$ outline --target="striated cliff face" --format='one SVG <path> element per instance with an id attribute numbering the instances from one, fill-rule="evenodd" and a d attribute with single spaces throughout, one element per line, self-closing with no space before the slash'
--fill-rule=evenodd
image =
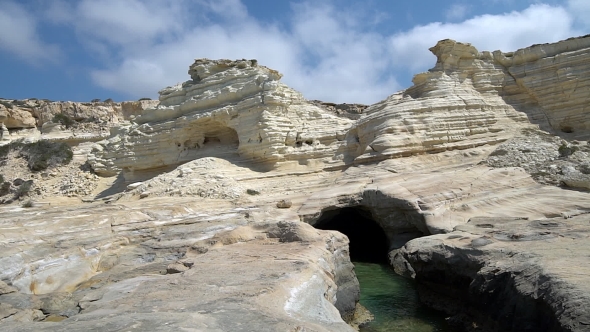
<path id="1" fill-rule="evenodd" d="M 306 162 L 316 159 L 331 162 L 335 150 L 345 145 L 343 141 L 346 131 L 352 123 L 350 119 L 338 117 L 306 101 L 301 94 L 280 82 L 281 74 L 268 68 L 258 65 L 255 60 L 241 60 L 235 61 L 198 59 L 189 69 L 192 80 L 160 91 L 160 103 L 157 107 L 145 110 L 131 125 L 120 127 L 116 136 L 99 144 L 89 160 L 94 170 L 100 174 L 113 174 L 123 170 L 127 176 L 138 171 L 175 165 L 205 156 L 222 156 L 234 160 L 248 161 L 264 167 L 272 166 L 278 162 Z"/>
<path id="2" fill-rule="evenodd" d="M 587 93 L 589 83 L 581 73 L 588 71 L 586 59 L 590 50 L 589 38 L 577 38 L 555 44 L 539 45 L 512 53 L 480 52 L 470 45 L 444 39 L 431 49 L 438 59 L 435 67 L 428 72 L 416 75 L 412 87 L 367 108 L 360 106 L 340 107 L 337 112 L 335 105 L 307 102 L 300 94 L 279 82 L 281 74 L 257 64 L 254 60 L 197 60 L 190 68 L 191 81 L 161 91 L 160 104 L 138 116 L 132 125 L 121 127 L 113 138 L 97 147 L 91 162 L 98 174 L 113 174 L 121 170 L 130 172 L 174 165 L 204 156 L 222 154 L 245 161 L 254 161 L 272 168 L 289 161 L 308 163 L 313 160 L 326 167 L 365 163 L 398 157 L 465 149 L 504 142 L 522 129 L 539 127 L 570 139 L 586 139 L 590 119 L 585 110 L 590 98 Z"/>
<path id="3" fill-rule="evenodd" d="M 566 40 L 555 44 L 538 45 L 511 53 L 493 52 L 480 52 L 471 45 L 448 40 L 441 41 L 430 50 L 437 56 L 437 63 L 430 71 L 416 75 L 413 80 L 414 86 L 370 107 L 364 112 L 368 115 L 358 121 L 352 130 L 359 141 L 357 162 L 428 153 L 435 153 L 457 149 L 462 150 L 478 146 L 503 142 L 524 128 L 532 128 L 531 124 L 569 139 L 588 139 L 590 117 L 587 108 L 590 98 L 588 91 L 590 82 L 584 77 L 590 68 L 587 60 L 590 56 L 590 37 Z"/>
<path id="4" fill-rule="evenodd" d="M 581 331 L 590 323 L 588 286 L 586 263 L 590 233 L 590 152 L 588 123 L 590 36 L 534 46 L 511 53 L 481 52 L 466 44 L 444 39 L 431 49 L 438 61 L 430 71 L 416 75 L 413 86 L 373 105 L 339 105 L 308 100 L 280 82 L 280 74 L 251 60 L 196 60 L 189 70 L 191 81 L 161 90 L 160 100 L 144 110 L 142 105 L 116 114 L 130 120 L 112 127 L 108 139 L 75 147 L 76 174 L 92 183 L 74 205 L 46 197 L 30 210 L 9 205 L 0 211 L 0 281 L 0 323 L 18 331 L 100 328 L 104 321 L 108 329 L 147 328 L 166 330 L 198 327 L 221 330 L 346 331 L 358 298 L 358 286 L 348 258 L 348 240 L 339 233 L 312 229 L 340 224 L 338 217 L 349 212 L 362 217 L 357 230 L 364 230 L 373 221 L 387 241 L 382 257 L 389 256 L 397 271 L 417 279 L 424 301 L 446 311 L 462 329 L 516 331 L 530 330 Z M 58 168 L 35 176 L 35 190 L 45 191 L 40 184 L 60 176 Z M 67 176 L 50 187 L 72 185 L 76 177 Z M 16 169 L 8 158 L 1 160 L 0 171 Z M 9 186 L 23 181 L 11 173 L 4 178 Z M 99 178 L 81 165 L 87 158 L 94 171 L 105 177 Z M 65 320 L 60 323 L 32 323 L 47 318 Z M 356 247 L 375 248 L 371 240 Z"/>

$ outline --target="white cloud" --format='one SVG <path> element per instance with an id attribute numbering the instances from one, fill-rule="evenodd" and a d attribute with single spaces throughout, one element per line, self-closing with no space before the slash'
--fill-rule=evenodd
<path id="1" fill-rule="evenodd" d="M 30 14 L 20 5 L 11 1 L 4 1 L 0 7 L 0 49 L 22 58 L 23 59 L 34 64 L 43 61 L 49 61 L 53 62 L 57 61 L 60 55 L 60 51 L 57 46 L 43 42 L 40 38 L 37 29 L 37 22 L 34 16 Z"/>
<path id="2" fill-rule="evenodd" d="M 500 15 L 487 15 L 477 16 L 459 23 L 433 23 L 426 25 L 414 27 L 412 30 L 392 36 L 390 40 L 391 50 L 398 67 L 408 67 L 413 71 L 423 70 L 434 66 L 435 57 L 427 50 L 436 44 L 439 40 L 448 38 L 473 44 L 479 51 L 487 50 L 491 51 L 499 49 L 506 52 L 529 46 L 538 43 L 554 42 L 571 37 L 580 33 L 572 28 L 573 18 L 563 7 L 554 7 L 546 5 L 532 5 L 519 13 L 515 11 Z"/>
<path id="3" fill-rule="evenodd" d="M 445 18 L 449 21 L 455 21 L 463 19 L 467 15 L 469 11 L 469 7 L 467 5 L 461 4 L 453 4 L 450 8 L 445 11 Z"/>
<path id="4" fill-rule="evenodd" d="M 63 1 L 52 1 L 46 11 L 46 16 L 56 22 L 72 25 L 80 36 L 82 40 L 89 39 L 103 43 L 107 45 L 134 47 L 142 44 L 151 45 L 156 42 L 169 39 L 182 32 L 185 22 L 186 14 L 183 6 L 186 1 L 132 0 L 82 0 L 74 4 Z"/>
<path id="5" fill-rule="evenodd" d="M 109 68 L 92 71 L 92 77 L 96 83 L 103 87 L 127 93 L 135 97 L 153 96 L 156 91 L 164 87 L 187 79 L 187 69 L 195 57 L 222 58 L 256 58 L 262 64 L 283 72 L 285 82 L 305 94 L 306 98 L 342 102 L 361 102 L 372 103 L 400 88 L 390 71 L 386 76 L 390 64 L 386 39 L 382 36 L 372 33 L 357 31 L 360 20 L 350 13 L 338 12 L 331 6 L 313 7 L 308 4 L 296 5 L 290 31 L 281 30 L 277 26 L 261 24 L 248 15 L 244 7 L 235 6 L 236 0 L 227 0 L 225 5 L 216 2 L 216 6 L 211 7 L 208 1 L 205 7 L 224 14 L 232 23 L 221 24 L 211 23 L 189 29 L 178 40 L 161 42 L 146 49 L 123 47 L 119 51 L 125 56 L 123 61 Z M 225 10 L 229 5 L 234 11 Z"/>
<path id="6" fill-rule="evenodd" d="M 590 1 L 586 0 L 568 0 L 568 8 L 573 15 L 576 19 L 576 21 L 586 28 L 590 28 Z"/>
<path id="7" fill-rule="evenodd" d="M 57 1 L 47 12 L 54 21 L 67 24 L 74 28 L 83 44 L 104 60 L 104 67 L 91 70 L 92 80 L 99 86 L 126 94 L 132 98 L 153 97 L 162 88 L 188 79 L 187 70 L 195 58 L 241 58 L 258 59 L 261 64 L 281 71 L 284 75 L 283 81 L 303 93 L 307 98 L 338 102 L 374 103 L 401 88 L 397 82 L 403 73 L 415 73 L 434 66 L 435 58 L 428 50 L 439 40 L 449 38 L 474 44 L 478 49 L 511 51 L 537 43 L 553 42 L 579 34 L 572 28 L 574 16 L 563 7 L 534 4 L 522 11 L 495 15 L 484 15 L 454 23 L 430 23 L 393 35 L 383 35 L 373 28 L 375 20 L 381 18 L 376 12 L 339 8 L 335 2 L 303 2 L 292 6 L 291 19 L 277 24 L 262 23 L 250 15 L 241 0 L 130 0 L 122 2 L 115 0 L 82 0 L 73 6 Z M 456 19 L 467 14 L 468 8 L 451 7 L 448 14 Z M 580 0 L 569 0 L 570 8 L 584 6 Z"/>

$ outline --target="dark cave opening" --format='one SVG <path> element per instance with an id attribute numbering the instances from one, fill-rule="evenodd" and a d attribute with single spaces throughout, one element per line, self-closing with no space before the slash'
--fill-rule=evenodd
<path id="1" fill-rule="evenodd" d="M 344 234 L 348 237 L 350 242 L 349 247 L 351 261 L 377 263 L 387 263 L 387 256 L 389 249 L 389 241 L 384 231 L 372 217 L 370 211 L 359 207 L 348 207 L 324 212 L 318 221 L 315 223 L 314 227 L 325 230 L 335 230 Z"/>

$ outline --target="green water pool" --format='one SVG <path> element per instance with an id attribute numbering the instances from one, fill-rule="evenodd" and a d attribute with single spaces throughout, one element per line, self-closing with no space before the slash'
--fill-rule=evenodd
<path id="1" fill-rule="evenodd" d="M 367 327 L 361 328 L 360 332 L 381 332 L 385 331 L 404 332 L 451 332 L 446 323 L 444 314 L 428 308 L 420 303 L 412 280 L 407 279 L 395 274 L 388 265 L 371 263 L 355 262 L 355 271 L 360 284 L 361 292 L 360 303 L 364 306 L 376 317 Z"/>

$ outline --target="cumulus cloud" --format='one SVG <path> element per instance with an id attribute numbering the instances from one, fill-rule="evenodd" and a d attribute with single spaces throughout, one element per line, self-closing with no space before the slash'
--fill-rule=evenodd
<path id="1" fill-rule="evenodd" d="M 555 42 L 579 33 L 572 28 L 573 18 L 563 7 L 554 7 L 543 4 L 539 5 L 533 5 L 520 12 L 515 11 L 499 15 L 483 15 L 472 18 L 459 23 L 434 23 L 415 27 L 409 31 L 396 34 L 390 38 L 391 51 L 398 67 L 408 67 L 411 71 L 423 70 L 434 65 L 435 57 L 427 50 L 439 40 L 448 38 L 470 43 L 480 50 L 495 50 L 512 51 L 538 43 Z"/>
<path id="2" fill-rule="evenodd" d="M 60 55 L 60 49 L 55 45 L 49 44 L 42 41 L 37 30 L 37 19 L 20 5 L 11 1 L 3 1 L 0 7 L 0 50 L 10 53 L 34 64 L 41 61 L 57 61 Z"/>
<path id="3" fill-rule="evenodd" d="M 57 22 L 73 26 L 83 41 L 88 39 L 110 45 L 116 46 L 135 47 L 139 44 L 153 45 L 155 43 L 165 41 L 182 32 L 187 14 L 183 6 L 187 1 L 131 0 L 122 1 L 116 0 L 83 0 L 73 3 L 56 0 L 51 2 L 46 12 L 48 18 Z"/>
<path id="4" fill-rule="evenodd" d="M 448 21 L 455 21 L 463 19 L 467 15 L 469 11 L 469 7 L 467 5 L 461 4 L 453 4 L 452 6 L 445 11 L 445 16 Z"/>
<path id="5" fill-rule="evenodd" d="M 306 3 L 293 6 L 293 15 L 289 30 L 282 29 L 275 25 L 261 23 L 249 16 L 245 7 L 238 6 L 239 0 L 227 0 L 214 2 L 201 1 L 203 8 L 225 16 L 229 21 L 223 24 L 209 23 L 193 27 L 176 40 L 162 42 L 145 49 L 123 47 L 120 51 L 126 59 L 109 68 L 92 71 L 92 78 L 101 86 L 130 94 L 135 97 L 152 95 L 165 84 L 169 85 L 187 79 L 187 67 L 195 57 L 222 58 L 256 58 L 262 64 L 281 71 L 287 84 L 303 92 L 307 98 L 343 102 L 373 102 L 400 88 L 389 69 L 391 63 L 385 38 L 377 34 L 359 31 L 362 19 L 353 13 L 342 12 L 329 5 L 319 6 Z"/>
<path id="6" fill-rule="evenodd" d="M 427 50 L 441 39 L 450 38 L 474 44 L 478 49 L 511 51 L 537 43 L 554 42 L 580 33 L 573 28 L 575 19 L 584 20 L 582 13 L 589 8 L 586 0 L 567 0 L 567 6 L 554 6 L 534 4 L 523 10 L 496 15 L 483 15 L 464 19 L 469 13 L 469 6 L 457 4 L 450 7 L 446 14 L 450 22 L 421 25 L 389 36 L 374 27 L 385 15 L 374 11 L 338 6 L 335 1 L 304 1 L 292 4 L 290 16 L 279 23 L 266 23 L 258 20 L 248 13 L 247 7 L 239 0 L 80 0 L 76 2 L 54 0 L 46 9 L 46 19 L 71 27 L 90 54 L 100 57 L 103 67 L 90 69 L 92 81 L 101 87 L 126 94 L 131 98 L 154 97 L 159 89 L 188 79 L 187 68 L 194 58 L 239 58 L 258 59 L 261 64 L 281 71 L 284 75 L 284 82 L 302 92 L 307 98 L 338 102 L 373 103 L 402 88 L 400 81 L 409 81 L 408 75 L 433 67 L 436 58 Z"/>

